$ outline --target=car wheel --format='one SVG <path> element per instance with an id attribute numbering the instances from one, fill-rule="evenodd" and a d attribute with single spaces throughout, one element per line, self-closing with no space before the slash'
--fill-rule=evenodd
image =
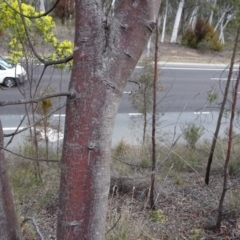
<path id="1" fill-rule="evenodd" d="M 16 83 L 15 79 L 11 78 L 6 78 L 4 81 L 4 85 L 9 88 L 13 87 L 17 84 Z"/>

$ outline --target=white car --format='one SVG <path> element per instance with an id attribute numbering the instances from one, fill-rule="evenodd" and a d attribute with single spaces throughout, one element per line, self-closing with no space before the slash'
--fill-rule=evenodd
<path id="1" fill-rule="evenodd" d="M 27 75 L 25 69 L 19 64 L 14 65 L 12 64 L 6 59 L 2 57 L 0 57 L 0 84 L 4 84 L 5 86 L 10 88 L 13 87 L 18 84 L 24 83 L 25 80 L 27 80 Z"/>

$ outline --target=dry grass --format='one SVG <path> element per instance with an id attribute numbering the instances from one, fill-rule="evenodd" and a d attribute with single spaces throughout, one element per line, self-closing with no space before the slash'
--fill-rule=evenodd
<path id="1" fill-rule="evenodd" d="M 158 240 L 167 239 L 172 240 L 179 239 L 200 240 L 220 239 L 240 239 L 240 174 L 240 166 L 238 159 L 240 152 L 238 135 L 234 139 L 234 149 L 232 157 L 229 186 L 224 207 L 224 216 L 221 231 L 214 231 L 213 227 L 216 221 L 218 204 L 222 188 L 222 173 L 226 140 L 219 141 L 212 168 L 210 185 L 206 186 L 204 182 L 205 167 L 209 149 L 209 142 L 204 141 L 197 145 L 195 149 L 191 149 L 180 143 L 175 145 L 170 152 L 167 146 L 161 145 L 158 149 L 158 168 L 156 174 L 156 186 L 155 193 L 157 210 L 152 212 L 148 205 L 151 168 L 151 156 L 150 145 L 134 147 L 122 141 L 112 152 L 111 173 L 112 173 L 107 220 L 107 231 L 106 240 Z M 14 158 L 9 158 L 9 172 L 19 217 L 34 217 L 45 239 L 56 239 L 57 202 L 59 182 L 59 167 L 55 164 L 41 164 L 42 181 L 38 179 L 34 173 L 34 166 L 31 162 Z M 37 239 L 32 225 L 28 224 L 21 227 L 25 234 L 23 239 Z"/>
<path id="2" fill-rule="evenodd" d="M 118 219 L 115 214 L 122 215 L 126 218 L 126 208 L 128 214 L 127 218 L 129 223 L 126 226 L 138 226 L 137 234 L 135 234 L 122 237 L 118 237 L 118 230 L 126 221 L 121 222 L 119 221 L 112 234 L 117 239 L 171 239 L 169 240 L 179 239 L 240 239 L 240 212 L 239 206 L 240 202 L 239 175 L 231 175 L 230 180 L 229 188 L 224 207 L 224 216 L 221 231 L 213 231 L 217 215 L 218 203 L 222 188 L 222 166 L 224 159 L 224 149 L 226 145 L 226 139 L 218 142 L 217 152 L 214 162 L 211 174 L 211 181 L 209 186 L 205 186 L 204 179 L 206 162 L 210 144 L 206 141 L 198 145 L 196 149 L 190 149 L 181 144 L 176 145 L 173 149 L 167 160 L 158 170 L 156 174 L 156 199 L 157 210 L 153 216 L 148 206 L 148 196 L 146 193 L 150 185 L 150 180 L 149 171 L 145 170 L 137 171 L 141 164 L 144 168 L 143 160 L 150 160 L 149 151 L 143 150 L 145 148 L 132 148 L 122 142 L 115 148 L 112 168 L 115 173 L 122 173 L 122 168 L 119 164 L 123 164 L 127 175 L 125 178 L 121 177 L 121 181 L 112 183 L 112 187 L 119 188 L 115 195 L 113 190 L 110 202 L 109 217 L 112 221 Z M 158 151 L 160 164 L 168 152 L 168 148 L 161 147 Z M 239 164 L 236 160 L 231 163 L 235 173 L 239 172 Z M 240 149 L 235 148 L 232 158 L 234 161 L 239 155 Z M 132 160 L 130 165 L 122 162 L 129 162 L 129 156 Z M 118 157 L 115 153 L 121 153 Z M 121 162 L 115 159 L 120 158 Z M 124 151 L 119 151 L 119 149 L 124 149 Z M 135 168 L 132 164 L 136 164 Z"/>

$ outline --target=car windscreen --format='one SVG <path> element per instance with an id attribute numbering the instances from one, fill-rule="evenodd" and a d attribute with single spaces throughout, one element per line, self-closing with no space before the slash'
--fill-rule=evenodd
<path id="1" fill-rule="evenodd" d="M 0 64 L 6 68 L 10 69 L 13 68 L 15 67 L 12 65 L 12 64 L 5 60 L 1 59 L 0 60 Z"/>

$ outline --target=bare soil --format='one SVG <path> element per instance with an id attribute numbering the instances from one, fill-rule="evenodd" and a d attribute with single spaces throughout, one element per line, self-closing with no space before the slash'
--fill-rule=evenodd
<path id="1" fill-rule="evenodd" d="M 231 57 L 232 53 L 232 49 L 229 47 L 225 47 L 224 51 L 218 52 L 213 52 L 209 51 L 207 52 L 203 52 L 199 50 L 188 48 L 179 44 L 164 43 L 160 43 L 159 48 L 159 60 L 165 62 L 179 62 L 194 63 L 217 64 L 229 64 L 230 62 Z M 239 58 L 240 54 L 238 52 L 238 60 Z"/>

